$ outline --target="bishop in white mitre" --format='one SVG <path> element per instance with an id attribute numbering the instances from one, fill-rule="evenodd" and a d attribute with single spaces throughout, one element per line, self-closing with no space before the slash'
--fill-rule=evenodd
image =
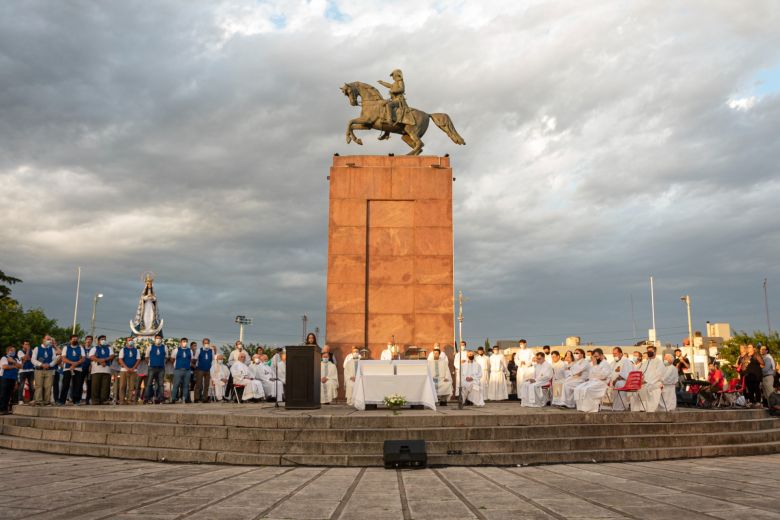
<path id="1" fill-rule="evenodd" d="M 551 355 L 552 360 L 551 364 L 553 372 L 552 383 L 552 398 L 554 403 L 556 398 L 561 398 L 563 391 L 563 386 L 566 375 L 566 363 L 562 360 L 558 351 L 553 351 Z"/>
<path id="2" fill-rule="evenodd" d="M 337 397 L 338 389 L 338 374 L 336 366 L 330 361 L 329 354 L 323 351 L 321 359 L 321 391 L 320 400 L 321 404 L 329 404 Z"/>
<path id="3" fill-rule="evenodd" d="M 655 348 L 651 346 L 647 346 L 647 359 L 641 363 L 638 370 L 643 371 L 643 383 L 641 389 L 637 392 L 633 393 L 631 400 L 631 411 L 642 411 L 653 412 L 657 411 L 660 403 L 662 390 L 662 379 L 664 371 L 663 361 L 655 356 Z"/>
<path id="4" fill-rule="evenodd" d="M 488 381 L 487 399 L 494 401 L 508 399 L 508 390 L 507 386 L 508 374 L 507 364 L 504 356 L 499 351 L 499 347 L 495 345 L 492 349 L 492 353 L 489 358 L 489 362 L 488 366 L 490 371 Z"/>
<path id="5" fill-rule="evenodd" d="M 593 364 L 589 371 L 588 380 L 574 389 L 574 398 L 576 405 L 578 411 L 589 413 L 598 412 L 600 409 L 600 405 L 605 395 L 612 376 L 612 367 L 605 359 L 602 349 L 598 348 L 593 350 L 591 359 Z"/>
<path id="6" fill-rule="evenodd" d="M 536 353 L 536 362 L 534 366 L 534 376 L 525 380 L 518 388 L 518 397 L 521 401 L 521 406 L 526 407 L 543 407 L 546 405 L 547 397 L 544 387 L 551 385 L 554 373 L 552 365 L 546 360 L 543 352 Z"/>
<path id="7" fill-rule="evenodd" d="M 446 406 L 449 398 L 452 393 L 452 377 L 449 368 L 449 364 L 447 356 L 441 353 L 440 347 L 437 342 L 429 355 L 427 360 L 429 371 L 434 382 L 438 399 L 440 405 Z"/>
<path id="8" fill-rule="evenodd" d="M 480 382 L 481 386 L 481 394 L 483 399 L 487 394 L 490 372 L 489 358 L 485 355 L 484 348 L 480 346 L 477 350 L 477 354 L 474 358 L 476 363 L 480 365 L 481 371 L 481 378 Z"/>
<path id="9" fill-rule="evenodd" d="M 467 360 L 465 364 L 461 365 L 462 389 L 463 400 L 479 407 L 484 406 L 484 402 L 481 383 L 482 375 L 481 365 L 476 362 L 473 352 L 468 352 L 467 356 Z"/>
<path id="10" fill-rule="evenodd" d="M 630 372 L 635 370 L 634 364 L 622 351 L 620 347 L 613 348 L 612 379 L 612 386 L 613 390 L 612 397 L 612 411 L 624 411 L 630 402 L 630 396 L 624 392 L 620 392 L 620 388 L 624 386 Z"/>
<path id="11" fill-rule="evenodd" d="M 561 405 L 570 408 L 575 408 L 576 404 L 574 397 L 574 389 L 588 381 L 590 367 L 589 360 L 585 358 L 585 353 L 580 347 L 574 351 L 574 361 L 569 368 L 567 376 L 564 382 L 562 395 L 559 401 Z"/>
<path id="12" fill-rule="evenodd" d="M 665 411 L 674 411 L 677 407 L 677 402 L 676 389 L 679 378 L 677 367 L 673 365 L 673 356 L 670 354 L 664 354 L 664 367 L 661 380 L 662 386 L 662 396 L 660 404 L 661 409 Z"/>
<path id="13" fill-rule="evenodd" d="M 345 388 L 347 404 L 351 406 L 353 405 L 353 391 L 358 371 L 358 366 L 360 358 L 359 348 L 357 346 L 353 346 L 350 354 L 345 359 L 343 363 L 343 368 L 345 384 Z"/>
<path id="14" fill-rule="evenodd" d="M 212 365 L 210 371 L 210 382 L 215 400 L 218 402 L 223 400 L 226 386 L 230 375 L 230 371 L 224 363 L 224 357 L 221 353 L 215 357 L 215 361 Z"/>
<path id="15" fill-rule="evenodd" d="M 246 353 L 241 351 L 237 356 L 230 369 L 234 385 L 243 386 L 242 400 L 251 400 L 262 399 L 264 395 L 262 384 L 259 380 L 254 379 L 249 368 L 245 363 L 246 359 Z"/>

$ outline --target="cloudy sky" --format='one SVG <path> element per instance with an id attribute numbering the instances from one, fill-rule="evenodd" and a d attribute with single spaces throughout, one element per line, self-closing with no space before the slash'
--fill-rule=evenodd
<path id="1" fill-rule="evenodd" d="M 695 328 L 703 329 L 705 320 L 730 322 L 736 329 L 766 328 L 762 283 L 766 276 L 775 328 L 780 324 L 780 9 L 777 1 L 603 2 L 329 1 L 209 2 L 6 1 L 0 7 L 0 269 L 25 281 L 14 292 L 26 307 L 39 306 L 66 324 L 72 319 L 77 266 L 83 267 L 79 320 L 88 329 L 93 293 L 105 294 L 98 310 L 98 329 L 112 336 L 127 334 L 141 288 L 140 273 L 152 269 L 168 335 L 234 340 L 237 313 L 255 318 L 247 339 L 281 345 L 299 340 L 303 313 L 324 329 L 328 172 L 332 154 L 407 152 L 399 138 L 380 143 L 367 134 L 364 148 L 344 143 L 345 122 L 358 115 L 338 89 L 345 82 L 386 80 L 394 67 L 404 70 L 409 103 L 428 112 L 448 112 L 468 146 L 458 148 L 433 126 L 425 138 L 427 154 L 451 154 L 455 176 L 456 286 L 466 293 L 464 336 L 471 340 L 525 337 L 533 344 L 559 344 L 567 335 L 581 335 L 585 341 L 626 344 L 642 337 L 650 325 L 648 277 L 654 274 L 660 338 L 677 343 L 688 330 L 680 295 L 692 294 Z"/>

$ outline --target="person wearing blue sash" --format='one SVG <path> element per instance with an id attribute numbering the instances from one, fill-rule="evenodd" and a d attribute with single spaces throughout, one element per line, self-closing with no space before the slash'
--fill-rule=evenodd
<path id="1" fill-rule="evenodd" d="M 214 353 L 211 347 L 209 338 L 203 338 L 201 347 L 197 349 L 195 358 L 196 362 L 195 370 L 194 403 L 209 401 L 210 376 L 210 372 L 214 358 Z"/>
<path id="2" fill-rule="evenodd" d="M 31 360 L 33 364 L 35 372 L 34 382 L 35 388 L 35 405 L 51 405 L 51 400 L 54 381 L 55 370 L 59 362 L 59 357 L 56 353 L 53 340 L 50 335 L 45 335 L 41 345 L 33 349 Z"/>
<path id="3" fill-rule="evenodd" d="M 92 365 L 91 370 L 92 404 L 97 405 L 107 404 L 110 399 L 111 381 L 112 375 L 111 364 L 115 357 L 111 348 L 107 343 L 106 336 L 102 335 L 98 337 L 98 345 L 90 349 L 88 355 Z"/>
<path id="4" fill-rule="evenodd" d="M 189 385 L 192 360 L 192 351 L 189 346 L 187 338 L 182 338 L 178 347 L 173 353 L 174 361 L 174 373 L 172 393 L 170 404 L 174 404 L 181 396 L 182 402 L 186 402 L 189 395 Z M 179 392 L 181 386 L 181 395 Z"/>
<path id="5" fill-rule="evenodd" d="M 63 373 L 61 377 L 62 385 L 57 403 L 61 405 L 65 405 L 69 392 L 71 395 L 71 400 L 74 405 L 79 405 L 82 393 L 82 387 L 78 384 L 81 379 L 81 375 L 82 365 L 85 358 L 84 350 L 79 344 L 77 335 L 71 335 L 69 345 L 65 346 L 62 354 L 61 365 L 63 369 Z"/>
<path id="6" fill-rule="evenodd" d="M 119 405 L 125 405 L 129 402 L 133 404 L 137 403 L 137 396 L 134 395 L 136 386 L 137 373 L 136 371 L 140 362 L 140 356 L 132 338 L 128 338 L 126 345 L 120 351 L 118 358 L 118 362 L 120 366 L 119 385 Z"/>
<path id="7" fill-rule="evenodd" d="M 0 415 L 6 415 L 10 414 L 10 404 L 14 391 L 18 376 L 18 372 L 22 365 L 17 359 L 14 345 L 9 345 L 6 349 L 6 355 L 0 359 Z"/>
<path id="8" fill-rule="evenodd" d="M 146 356 L 148 361 L 148 371 L 145 388 L 144 403 L 148 403 L 153 402 L 157 404 L 162 403 L 164 399 L 164 389 L 165 367 L 166 362 L 169 356 L 167 348 L 162 342 L 162 335 L 158 333 L 154 337 L 154 343 L 147 348 Z M 154 395 L 154 401 L 151 400 Z"/>
<path id="9" fill-rule="evenodd" d="M 91 361 L 88 353 L 91 351 L 93 342 L 93 336 L 88 334 L 85 338 L 84 349 L 84 360 L 81 366 L 81 375 L 79 385 L 80 388 L 85 387 L 85 395 L 84 404 L 90 404 L 92 392 L 91 383 Z"/>
<path id="10" fill-rule="evenodd" d="M 18 399 L 19 403 L 27 403 L 34 400 L 34 382 L 35 368 L 32 362 L 32 351 L 30 341 L 25 340 L 22 344 L 22 349 L 17 352 L 17 360 L 22 363 L 22 367 L 19 371 L 18 382 Z M 25 383 L 27 383 L 29 390 L 29 398 L 24 400 L 24 395 Z"/>

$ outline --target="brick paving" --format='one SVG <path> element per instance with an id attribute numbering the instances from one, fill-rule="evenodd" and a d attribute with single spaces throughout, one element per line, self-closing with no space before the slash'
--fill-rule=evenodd
<path id="1" fill-rule="evenodd" d="M 249 467 L 161 463 L 0 450 L 1 475 L 0 516 L 4 519 L 117 519 L 130 520 L 221 519 L 339 519 L 343 520 L 426 519 L 617 519 L 780 519 L 780 455 L 624 463 L 556 465 L 529 467 L 452 467 L 407 471 L 386 470 L 378 468 Z"/>

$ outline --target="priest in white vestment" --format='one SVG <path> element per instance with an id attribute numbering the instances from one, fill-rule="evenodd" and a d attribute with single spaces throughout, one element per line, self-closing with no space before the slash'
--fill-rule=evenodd
<path id="1" fill-rule="evenodd" d="M 548 395 L 546 390 L 543 387 L 550 385 L 554 376 L 554 371 L 552 365 L 546 359 L 546 355 L 542 352 L 536 353 L 534 368 L 534 376 L 525 380 L 518 388 L 518 397 L 521 401 L 521 406 L 526 407 L 545 407 Z"/>
<path id="2" fill-rule="evenodd" d="M 394 357 L 394 346 L 392 343 L 388 343 L 387 348 L 383 350 L 380 356 L 380 360 L 392 360 Z"/>
<path id="3" fill-rule="evenodd" d="M 508 390 L 507 386 L 508 376 L 508 370 L 505 358 L 499 351 L 499 346 L 493 346 L 492 353 L 489 358 L 489 374 L 488 383 L 487 400 L 495 401 L 508 400 Z"/>
<path id="4" fill-rule="evenodd" d="M 674 411 L 677 407 L 677 403 L 676 388 L 679 381 L 679 372 L 676 366 L 673 365 L 673 358 L 671 354 L 664 354 L 664 367 L 661 380 L 662 386 L 662 398 L 660 404 L 660 408 L 665 411 Z"/>
<path id="5" fill-rule="evenodd" d="M 479 407 L 484 406 L 481 382 L 482 376 L 482 371 L 481 366 L 476 361 L 473 352 L 468 352 L 466 363 L 461 366 L 462 386 L 463 398 L 467 405 L 469 403 Z"/>
<path id="6" fill-rule="evenodd" d="M 574 397 L 578 411 L 589 413 L 599 412 L 600 405 L 605 395 L 612 376 L 612 367 L 605 359 L 602 349 L 596 347 L 591 354 L 592 365 L 589 371 L 588 381 L 578 386 L 574 389 Z"/>
<path id="7" fill-rule="evenodd" d="M 588 381 L 590 366 L 589 359 L 585 359 L 585 353 L 583 349 L 577 348 L 574 353 L 574 362 L 569 368 L 568 374 L 564 382 L 562 400 L 561 398 L 562 406 L 569 408 L 576 408 L 576 402 L 574 399 L 574 389 Z"/>
<path id="8" fill-rule="evenodd" d="M 612 411 L 624 411 L 630 402 L 630 395 L 624 392 L 620 392 L 620 388 L 624 386 L 630 372 L 636 369 L 633 362 L 629 357 L 625 355 L 620 347 L 614 347 L 612 353 L 613 353 L 612 374 Z"/>
<path id="9" fill-rule="evenodd" d="M 217 354 L 210 370 L 210 382 L 215 400 L 219 402 L 223 400 L 226 386 L 229 379 L 230 373 L 229 369 L 224 363 L 224 356 L 221 354 Z"/>
<path id="10" fill-rule="evenodd" d="M 553 370 L 552 387 L 551 386 L 552 394 L 552 399 L 554 404 L 556 398 L 560 398 L 563 393 L 563 386 L 566 375 L 566 363 L 562 360 L 559 351 L 553 351 L 551 355 L 552 359 L 551 365 Z"/>
<path id="11" fill-rule="evenodd" d="M 353 345 L 351 354 L 346 357 L 343 364 L 343 369 L 347 404 L 351 406 L 353 405 L 353 391 L 357 373 L 360 356 L 359 348 Z"/>
<path id="12" fill-rule="evenodd" d="M 520 349 L 514 354 L 514 360 L 517 367 L 517 373 L 516 380 L 518 387 L 524 382 L 526 378 L 532 378 L 534 373 L 533 352 L 527 348 L 527 344 L 525 340 L 521 339 L 518 344 Z"/>
<path id="13" fill-rule="evenodd" d="M 245 364 L 246 356 L 246 352 L 240 352 L 237 356 L 230 369 L 234 385 L 243 386 L 243 392 L 241 398 L 242 401 L 263 399 L 264 395 L 262 384 L 259 380 L 254 379 L 248 366 Z"/>
<path id="14" fill-rule="evenodd" d="M 275 384 L 275 393 L 277 402 L 283 402 L 285 395 L 286 371 L 286 352 L 282 351 L 277 362 L 272 380 Z"/>
<path id="15" fill-rule="evenodd" d="M 647 346 L 647 360 L 643 361 L 639 368 L 643 373 L 643 382 L 642 387 L 639 391 L 632 394 L 631 403 L 631 411 L 642 411 L 653 412 L 657 411 L 660 403 L 662 388 L 662 380 L 664 369 L 663 361 L 655 356 L 655 348 L 652 346 Z"/>
<path id="16" fill-rule="evenodd" d="M 460 348 L 458 352 L 454 356 L 453 362 L 455 370 L 455 390 L 457 394 L 460 386 L 460 369 L 463 364 L 467 361 L 467 345 L 465 341 L 461 341 Z"/>
<path id="17" fill-rule="evenodd" d="M 475 363 L 479 364 L 481 369 L 481 378 L 480 383 L 482 387 L 481 392 L 483 400 L 487 394 L 490 372 L 490 368 L 489 357 L 485 353 L 484 348 L 480 346 L 477 348 L 477 352 L 475 356 Z"/>
<path id="18" fill-rule="evenodd" d="M 440 405 L 446 406 L 449 398 L 452 393 L 452 377 L 449 369 L 449 365 L 447 356 L 442 354 L 438 343 L 434 345 L 433 350 L 429 356 L 427 361 L 430 373 L 435 386 L 438 399 Z"/>
<path id="19" fill-rule="evenodd" d="M 321 394 L 320 398 L 321 404 L 329 404 L 337 397 L 338 387 L 338 374 L 336 366 L 330 361 L 330 357 L 327 352 L 323 352 L 321 359 Z"/>
<path id="20" fill-rule="evenodd" d="M 272 380 L 273 378 L 273 368 L 267 364 L 268 360 L 267 355 L 263 354 L 256 354 L 253 358 L 253 363 L 250 367 L 254 378 L 260 381 L 263 387 L 265 398 L 276 398 L 275 387 Z"/>
<path id="21" fill-rule="evenodd" d="M 240 354 L 244 354 L 246 356 L 244 361 L 245 365 L 249 360 L 248 353 L 244 349 L 244 344 L 240 341 L 235 341 L 235 348 L 231 352 L 226 363 L 229 368 L 232 367 L 233 363 L 239 359 Z"/>

